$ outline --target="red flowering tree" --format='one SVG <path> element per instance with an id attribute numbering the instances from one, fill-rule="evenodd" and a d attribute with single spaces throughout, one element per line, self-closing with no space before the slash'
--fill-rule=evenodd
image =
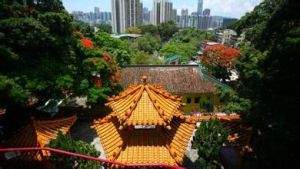
<path id="1" fill-rule="evenodd" d="M 99 103 L 104 103 L 107 97 L 107 95 L 111 95 L 116 93 L 120 88 L 119 84 L 120 78 L 120 73 L 119 68 L 117 64 L 113 58 L 110 53 L 104 51 L 96 44 L 79 32 L 75 32 L 74 34 L 78 39 L 79 54 L 82 56 L 82 69 L 83 75 L 82 80 L 80 85 L 83 94 L 87 94 L 89 102 L 94 104 Z"/>
<path id="2" fill-rule="evenodd" d="M 239 50 L 232 48 L 219 44 L 219 45 L 208 46 L 205 50 L 203 55 L 200 58 L 201 62 L 204 66 L 208 67 L 209 71 L 216 77 L 223 80 L 228 79 L 231 74 L 230 72 L 234 69 L 235 69 L 235 60 L 239 57 L 240 53 Z"/>

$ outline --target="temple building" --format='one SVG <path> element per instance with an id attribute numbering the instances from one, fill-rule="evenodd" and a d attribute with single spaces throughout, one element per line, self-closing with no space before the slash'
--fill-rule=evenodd
<path id="1" fill-rule="evenodd" d="M 94 128 L 99 136 L 104 149 L 106 158 L 113 161 L 131 164 L 163 164 L 177 166 L 182 165 L 185 152 L 195 127 L 194 119 L 185 117 L 179 108 L 183 105 L 181 98 L 171 94 L 158 84 L 147 84 L 147 76 L 143 76 L 142 83 L 135 85 L 131 85 L 124 91 L 120 95 L 111 97 L 107 105 L 112 109 L 112 113 L 101 119 L 95 120 L 92 128 Z"/>
<path id="2" fill-rule="evenodd" d="M 216 93 L 216 89 L 215 85 L 220 85 L 220 83 L 214 78 L 202 71 L 200 66 L 196 65 L 128 65 L 123 68 L 121 74 L 121 85 L 124 89 L 133 84 L 138 84 L 140 81 L 140 77 L 144 75 L 149 77 L 148 82 L 151 83 L 155 83 L 159 84 L 170 92 L 177 95 L 182 97 L 182 101 L 186 104 L 182 109 L 183 113 L 189 114 L 193 112 L 213 112 L 214 107 L 220 106 L 219 98 Z M 207 103 L 210 104 L 210 110 L 207 110 Z"/>

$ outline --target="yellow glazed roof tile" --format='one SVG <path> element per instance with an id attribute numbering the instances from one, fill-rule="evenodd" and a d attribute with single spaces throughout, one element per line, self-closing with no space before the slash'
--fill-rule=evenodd
<path id="1" fill-rule="evenodd" d="M 118 96 L 112 96 L 107 104 L 112 108 L 113 112 L 104 118 L 94 121 L 94 125 L 92 126 L 96 131 L 103 145 L 106 157 L 111 160 L 126 163 L 149 164 L 149 163 L 156 164 L 181 165 L 182 164 L 185 151 L 195 127 L 195 121 L 191 118 L 184 117 L 182 112 L 178 109 L 183 105 L 181 99 L 170 94 L 159 85 L 153 84 L 147 84 L 144 77 L 143 84 L 130 86 Z"/>
<path id="2" fill-rule="evenodd" d="M 101 125 L 97 124 L 101 119 L 100 120 L 93 122 L 96 124 L 95 125 L 91 127 L 95 129 L 97 134 L 100 138 L 102 144 L 107 158 L 110 159 L 114 159 L 118 156 L 121 151 L 121 149 L 125 140 L 123 135 L 126 133 L 121 133 L 119 129 L 118 131 L 118 125 L 116 119 L 109 119 L 105 122 L 101 122 L 103 123 Z"/>
<path id="3" fill-rule="evenodd" d="M 131 86 L 123 92 L 118 96 L 114 96 L 108 99 L 109 101 L 106 105 L 110 107 L 113 111 L 112 115 L 116 116 L 122 124 L 131 126 L 134 125 L 168 125 L 172 119 L 174 115 L 178 112 L 178 109 L 182 106 L 181 99 L 169 93 L 160 86 L 156 85 L 147 84 L 145 79 L 144 83 L 139 85 Z"/>
<path id="4" fill-rule="evenodd" d="M 166 143 L 160 138 L 162 137 L 161 133 L 155 130 L 139 130 L 131 133 L 131 135 L 127 143 L 126 148 L 122 151 L 120 155 L 117 159 L 117 161 L 126 163 L 149 164 L 149 163 L 156 164 L 160 164 L 177 165 L 174 159 L 173 159 L 165 145 Z"/>
<path id="5" fill-rule="evenodd" d="M 47 145 L 51 140 L 56 139 L 58 132 L 59 131 L 60 131 L 64 134 L 66 134 L 77 119 L 77 115 L 73 115 L 73 116 L 66 118 L 59 119 L 53 120 L 32 120 L 32 122 L 25 127 L 21 129 L 11 138 L 4 143 L 4 147 L 43 147 Z M 46 156 L 51 155 L 45 151 L 41 151 L 43 152 L 27 152 L 21 153 L 21 158 L 25 160 L 42 160 L 43 156 Z"/>
<path id="6" fill-rule="evenodd" d="M 170 150 L 171 154 L 176 161 L 178 163 L 182 163 L 183 161 L 184 154 L 186 150 L 188 144 L 190 140 L 192 134 L 195 128 L 195 124 L 190 122 L 191 123 L 186 122 L 185 123 L 186 119 L 181 119 L 176 117 L 171 123 L 172 130 L 166 130 L 166 135 L 168 142 L 168 146 Z"/>

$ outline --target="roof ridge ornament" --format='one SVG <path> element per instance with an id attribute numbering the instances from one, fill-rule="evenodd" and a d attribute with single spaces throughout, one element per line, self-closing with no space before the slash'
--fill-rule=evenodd
<path id="1" fill-rule="evenodd" d="M 148 77 L 145 75 L 143 76 L 142 77 L 142 81 L 144 85 L 148 83 L 147 82 Z"/>

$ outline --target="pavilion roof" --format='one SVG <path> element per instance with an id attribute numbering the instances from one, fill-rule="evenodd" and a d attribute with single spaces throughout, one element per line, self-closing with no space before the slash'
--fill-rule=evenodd
<path id="1" fill-rule="evenodd" d="M 60 131 L 64 134 L 66 134 L 70 129 L 77 119 L 77 118 L 76 114 L 72 116 L 67 118 L 63 118 L 54 120 L 32 120 L 31 123 L 26 126 L 18 131 L 15 135 L 4 143 L 4 147 L 14 148 L 23 147 L 43 147 L 47 145 L 51 140 L 56 139 L 59 131 Z M 50 154 L 45 151 L 41 151 L 43 152 L 27 152 L 21 153 L 21 158 L 27 160 L 41 160 L 45 156 L 49 156 Z"/>
<path id="2" fill-rule="evenodd" d="M 182 164 L 185 151 L 195 127 L 195 121 L 191 118 L 185 117 L 179 109 L 182 105 L 182 102 L 180 98 L 169 93 L 159 85 L 155 84 L 150 84 L 146 83 L 147 77 L 143 76 L 143 83 L 136 85 L 131 85 L 123 92 L 119 96 L 115 96 L 109 99 L 107 105 L 114 111 L 109 115 L 102 119 L 95 120 L 92 128 L 94 128 L 99 136 L 107 158 L 111 160 L 126 163 L 149 164 L 149 163 L 156 164 L 178 165 Z"/>
<path id="3" fill-rule="evenodd" d="M 190 118 L 174 117 L 170 124 L 172 128 L 169 130 L 164 128 L 146 129 L 139 129 L 119 130 L 120 125 L 115 117 L 107 116 L 106 118 L 97 120 L 94 122 L 94 126 L 92 126 L 96 131 L 98 136 L 99 136 L 105 152 L 107 158 L 116 161 L 126 163 L 151 164 L 159 164 L 178 165 L 182 164 L 185 151 L 188 144 L 191 136 L 195 128 L 195 123 Z"/>
<path id="4" fill-rule="evenodd" d="M 113 111 L 112 116 L 116 116 L 120 122 L 124 126 L 147 125 L 161 125 L 168 126 L 174 116 L 179 116 L 182 114 L 178 110 L 182 105 L 181 98 L 171 94 L 165 90 L 159 85 L 152 84 L 148 84 L 146 81 L 147 77 L 143 77 L 143 83 L 138 85 L 132 85 L 118 96 L 115 96 L 108 99 L 109 102 L 106 105 L 110 107 Z"/>

